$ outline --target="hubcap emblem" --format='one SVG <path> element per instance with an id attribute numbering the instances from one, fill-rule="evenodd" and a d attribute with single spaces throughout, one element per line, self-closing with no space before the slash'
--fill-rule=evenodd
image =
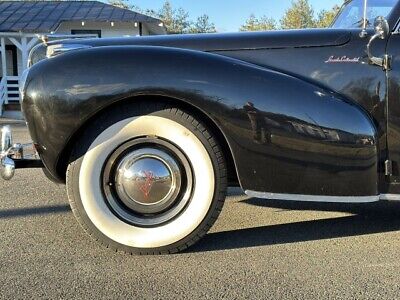
<path id="1" fill-rule="evenodd" d="M 149 200 L 149 196 L 154 183 L 154 175 L 152 171 L 142 171 L 143 177 L 145 178 L 144 182 L 140 185 L 139 184 L 139 188 L 143 194 L 144 198 L 147 200 Z"/>
<path id="2" fill-rule="evenodd" d="M 129 208 L 140 213 L 158 213 L 169 207 L 175 201 L 181 186 L 181 176 L 179 167 L 174 158 L 167 153 L 158 149 L 144 148 L 129 153 L 123 157 L 118 166 L 116 171 L 115 182 L 116 192 L 123 203 Z"/>

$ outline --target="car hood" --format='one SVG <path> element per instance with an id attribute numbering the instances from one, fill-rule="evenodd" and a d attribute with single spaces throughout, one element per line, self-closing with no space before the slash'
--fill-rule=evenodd
<path id="1" fill-rule="evenodd" d="M 44 44 L 36 46 L 32 51 L 29 58 L 29 64 L 30 66 L 46 58 L 47 50 L 48 47 L 57 47 L 73 49 L 78 49 L 84 46 L 93 47 L 116 46 L 135 46 L 133 45 L 171 47 L 210 52 L 244 50 L 275 49 L 315 47 L 327 47 L 340 46 L 349 42 L 352 35 L 351 31 L 343 29 L 304 29 L 302 30 L 286 30 L 259 32 L 249 32 L 217 34 L 169 35 L 133 37 L 111 38 L 95 38 L 85 39 L 81 38 L 51 41 L 45 45 Z"/>
<path id="2" fill-rule="evenodd" d="M 338 46 L 350 42 L 351 34 L 348 30 L 336 29 L 309 29 L 305 30 L 285 30 L 277 31 L 257 32 L 218 34 L 175 35 L 150 36 L 136 37 L 89 39 L 72 40 L 64 41 L 62 43 L 91 45 L 93 47 L 119 45 L 149 45 L 193 49 L 205 51 L 220 51 L 250 49 L 271 49 L 278 48 L 311 47 Z M 51 42 L 55 44 L 61 42 Z"/>

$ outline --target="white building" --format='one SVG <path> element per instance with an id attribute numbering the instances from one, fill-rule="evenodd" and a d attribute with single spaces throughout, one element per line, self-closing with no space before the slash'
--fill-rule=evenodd
<path id="1" fill-rule="evenodd" d="M 158 19 L 134 12 L 130 10 L 120 8 L 97 1 L 0 1 L 0 51 L 1 55 L 0 66 L 0 117 L 4 109 L 19 109 L 19 96 L 18 91 L 19 77 L 26 68 L 30 49 L 40 41 L 39 36 L 52 34 L 59 35 L 83 35 L 87 34 L 96 35 L 100 38 L 109 37 L 152 35 L 165 34 L 166 30 L 162 22 Z"/>

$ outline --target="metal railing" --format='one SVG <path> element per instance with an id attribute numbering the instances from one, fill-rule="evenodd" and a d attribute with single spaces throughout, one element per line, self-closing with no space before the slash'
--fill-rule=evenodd
<path id="1" fill-rule="evenodd" d="M 6 79 L 6 91 L 7 95 L 6 100 L 4 103 L 7 104 L 11 103 L 15 103 L 19 104 L 20 99 L 19 90 L 19 77 L 17 76 L 7 76 Z"/>
<path id="2" fill-rule="evenodd" d="M 19 87 L 19 77 L 17 76 L 6 76 L 8 77 L 3 77 L 0 81 L 0 117 L 3 113 L 4 105 L 9 104 L 19 104 L 20 102 Z"/>
<path id="3" fill-rule="evenodd" d="M 2 114 L 3 106 L 7 101 L 7 86 L 6 82 L 7 82 L 6 78 L 2 78 L 0 81 L 0 117 Z"/>

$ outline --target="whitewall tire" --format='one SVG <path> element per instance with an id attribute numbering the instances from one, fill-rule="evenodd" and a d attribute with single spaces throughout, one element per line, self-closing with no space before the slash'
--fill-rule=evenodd
<path id="1" fill-rule="evenodd" d="M 160 104 L 145 104 L 140 106 L 126 105 L 96 119 L 85 131 L 74 150 L 67 174 L 68 195 L 75 215 L 83 227 L 98 240 L 110 247 L 131 253 L 150 254 L 172 253 L 182 250 L 195 243 L 208 231 L 222 209 L 226 188 L 226 171 L 225 162 L 219 145 L 208 129 L 193 116 L 177 108 Z"/>

